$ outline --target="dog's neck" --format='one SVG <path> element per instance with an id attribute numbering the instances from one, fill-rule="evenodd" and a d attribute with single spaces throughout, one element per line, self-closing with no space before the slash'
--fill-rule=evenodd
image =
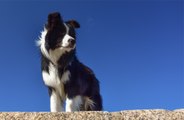
<path id="1" fill-rule="evenodd" d="M 73 50 L 69 52 L 67 52 L 60 57 L 57 62 L 58 63 L 54 65 L 61 69 L 66 69 L 71 63 L 72 65 L 73 60 L 76 59 L 75 52 L 77 51 Z"/>

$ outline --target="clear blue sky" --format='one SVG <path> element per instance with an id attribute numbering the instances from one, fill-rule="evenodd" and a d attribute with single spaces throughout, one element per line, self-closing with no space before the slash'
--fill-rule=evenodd
<path id="1" fill-rule="evenodd" d="M 120 1 L 108 0 L 93 1 L 77 0 L 64 1 L 46 0 L 21 1 L 1 0 L 0 3 L 0 88 L 0 111 L 49 111 L 49 98 L 47 89 L 44 85 L 42 79 L 40 65 L 40 57 L 39 50 L 34 43 L 38 38 L 45 22 L 46 22 L 48 13 L 57 11 L 61 12 L 64 20 L 75 19 L 81 24 L 81 28 L 77 32 L 77 56 L 82 62 L 92 68 L 100 82 L 101 88 L 101 93 L 103 97 L 104 111 L 113 111 L 137 109 L 152 109 L 161 108 L 170 110 L 184 107 L 184 3 L 176 0 L 156 0 L 156 3 L 152 0 L 130 0 L 132 1 L 124 0 Z"/>

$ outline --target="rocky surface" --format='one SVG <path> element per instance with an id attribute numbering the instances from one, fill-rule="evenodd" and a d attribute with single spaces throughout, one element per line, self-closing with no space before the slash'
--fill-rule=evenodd
<path id="1" fill-rule="evenodd" d="M 59 112 L 55 113 L 45 112 L 0 112 L 0 120 L 66 120 L 64 119 L 71 120 L 184 120 L 184 109 L 180 109 L 172 111 L 165 110 L 159 109 L 156 109 L 152 110 L 131 110 L 115 112 L 97 112 L 99 111 L 91 112 Z"/>

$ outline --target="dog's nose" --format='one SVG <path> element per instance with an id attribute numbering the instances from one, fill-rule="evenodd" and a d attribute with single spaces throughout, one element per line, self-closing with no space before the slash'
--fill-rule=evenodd
<path id="1" fill-rule="evenodd" d="M 71 46 L 72 44 L 72 46 L 76 43 L 74 39 L 69 39 L 68 41 Z"/>

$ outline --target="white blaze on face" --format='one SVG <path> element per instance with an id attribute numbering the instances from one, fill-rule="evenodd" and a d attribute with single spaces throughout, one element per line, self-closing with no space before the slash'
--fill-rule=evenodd
<path id="1" fill-rule="evenodd" d="M 69 46 L 69 45 L 71 41 L 72 40 L 70 39 L 75 40 L 72 36 L 69 35 L 69 27 L 64 23 L 66 29 L 66 33 L 62 41 L 62 45 L 60 46 L 65 47 Z M 75 47 L 76 46 L 72 47 L 75 48 Z"/>

